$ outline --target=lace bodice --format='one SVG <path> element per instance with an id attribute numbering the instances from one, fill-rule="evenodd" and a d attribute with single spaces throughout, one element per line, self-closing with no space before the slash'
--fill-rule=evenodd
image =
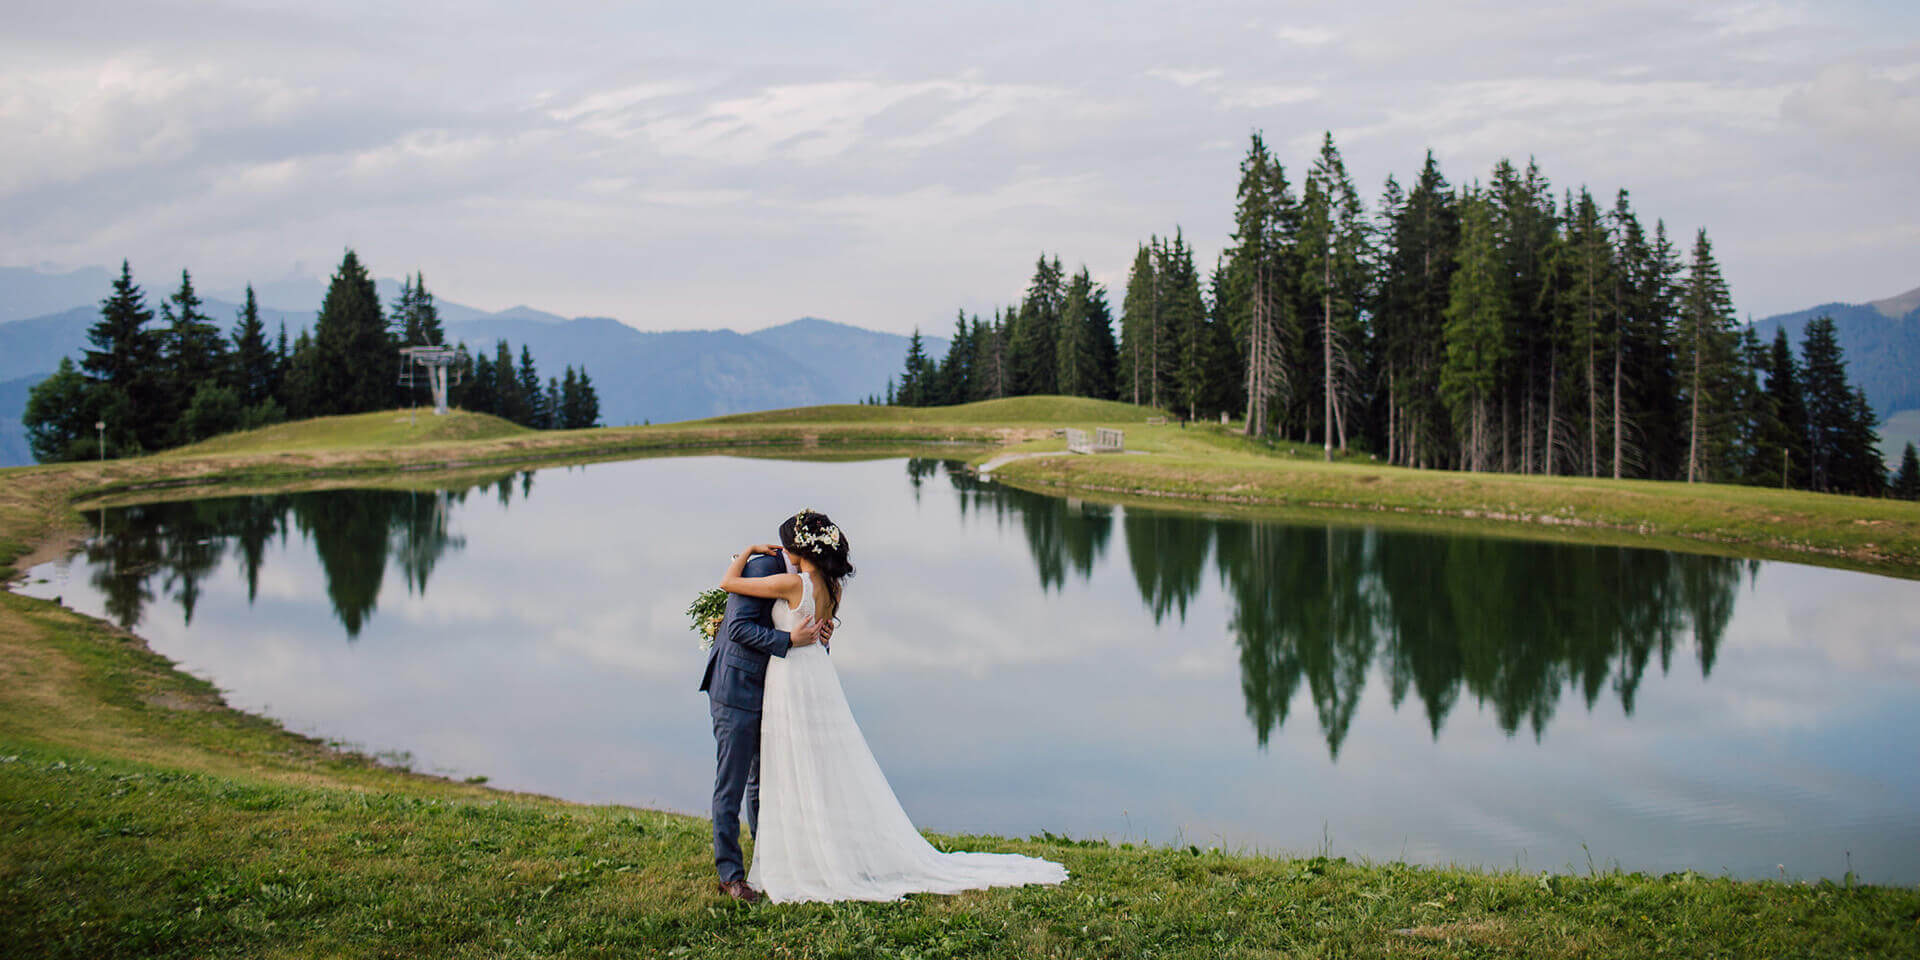
<path id="1" fill-rule="evenodd" d="M 813 577 L 803 572 L 799 572 L 803 587 L 803 596 L 798 608 L 792 606 L 784 599 L 777 601 L 772 607 L 772 618 L 775 629 L 791 633 L 805 618 L 813 614 L 815 607 Z"/>

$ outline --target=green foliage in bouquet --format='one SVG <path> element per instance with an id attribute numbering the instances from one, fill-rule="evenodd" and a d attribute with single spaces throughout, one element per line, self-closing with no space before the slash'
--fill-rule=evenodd
<path id="1" fill-rule="evenodd" d="M 701 647 L 702 651 L 710 649 L 725 611 L 728 593 L 720 588 L 711 588 L 700 593 L 687 609 L 691 629 L 701 637 Z"/>

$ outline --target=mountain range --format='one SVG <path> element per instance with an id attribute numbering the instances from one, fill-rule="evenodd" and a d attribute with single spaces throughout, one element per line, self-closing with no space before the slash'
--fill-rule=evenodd
<path id="1" fill-rule="evenodd" d="M 601 402 L 602 422 L 609 425 L 667 422 L 790 406 L 854 402 L 885 392 L 888 380 L 898 377 L 910 338 L 809 317 L 745 334 L 727 330 L 642 331 L 605 316 L 568 318 L 522 305 L 494 313 L 437 299 L 447 340 L 490 353 L 499 338 L 509 341 L 517 361 L 522 345 L 531 350 L 541 376 L 557 376 L 567 365 L 588 370 Z M 55 274 L 20 268 L 0 268 L 0 467 L 32 463 L 19 420 L 29 388 L 57 368 L 61 357 L 80 357 L 113 275 L 100 267 Z M 266 327 L 274 336 L 283 322 L 291 339 L 312 324 L 325 291 L 325 281 L 294 278 L 255 287 Z M 225 330 L 232 329 L 244 291 L 219 290 L 204 294 L 203 311 Z M 156 310 L 170 284 L 143 285 L 148 305 Z M 391 303 L 399 288 L 398 280 L 377 280 L 381 301 Z M 944 356 L 949 341 L 927 336 L 924 348 L 934 357 Z M 61 302 L 59 309 L 31 312 Z"/>

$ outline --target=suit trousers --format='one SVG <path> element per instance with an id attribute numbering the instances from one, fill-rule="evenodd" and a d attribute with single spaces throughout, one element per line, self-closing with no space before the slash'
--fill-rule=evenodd
<path id="1" fill-rule="evenodd" d="M 746 874 L 739 836 L 740 818 L 743 806 L 749 829 L 757 837 L 759 794 L 760 713 L 709 701 L 717 752 L 716 773 L 711 812 L 716 867 L 721 881 L 744 880 Z"/>

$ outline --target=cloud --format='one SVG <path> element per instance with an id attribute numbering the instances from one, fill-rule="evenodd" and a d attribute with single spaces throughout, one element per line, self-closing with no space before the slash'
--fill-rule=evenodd
<path id="1" fill-rule="evenodd" d="M 1300 46 L 1319 47 L 1333 42 L 1337 36 L 1334 32 L 1325 28 L 1288 26 L 1277 28 L 1273 31 L 1275 37 L 1284 42 Z"/>
<path id="2" fill-rule="evenodd" d="M 1139 239 L 1181 227 L 1206 261 L 1227 241 L 1237 154 L 1257 129 L 1299 166 L 1331 129 L 1368 194 L 1390 171 L 1405 178 L 1432 146 L 1455 183 L 1482 176 L 1497 157 L 1537 155 L 1556 183 L 1631 187 L 1646 216 L 1713 227 L 1737 302 L 1759 314 L 1911 287 L 1911 243 L 1873 252 L 1762 249 L 1785 220 L 1805 234 L 1897 235 L 1901 215 L 1882 199 L 1909 186 L 1920 58 L 1884 38 L 1913 35 L 1913 13 L 1763 2 L 1694 7 L 1630 0 L 1518 9 L 1470 0 L 1466 7 L 1312 5 L 1284 20 L 1242 9 L 1109 11 L 1052 7 L 1005 11 L 990 22 L 933 7 L 844 14 L 766 8 L 744 34 L 731 17 L 591 4 L 553 13 L 507 6 L 467 21 L 359 0 L 209 11 L 111 0 L 25 1 L 0 51 L 0 221 L 0 262 L 188 266 L 212 288 L 285 275 L 289 263 L 331 264 L 351 244 L 381 272 L 423 268 L 445 299 L 487 307 L 529 302 L 560 313 L 614 315 L 639 325 L 760 327 L 805 312 L 898 331 L 948 322 L 955 303 L 984 307 L 1019 290 L 1039 249 L 1121 278 Z"/>
<path id="3" fill-rule="evenodd" d="M 1787 96 L 1781 105 L 1781 115 L 1791 123 L 1800 125 L 1848 146 L 1862 148 L 1866 156 L 1877 157 L 1911 170 L 1913 153 L 1920 148 L 1920 64 L 1909 64 L 1893 69 L 1875 69 L 1855 61 L 1824 66 L 1810 81 Z"/>

